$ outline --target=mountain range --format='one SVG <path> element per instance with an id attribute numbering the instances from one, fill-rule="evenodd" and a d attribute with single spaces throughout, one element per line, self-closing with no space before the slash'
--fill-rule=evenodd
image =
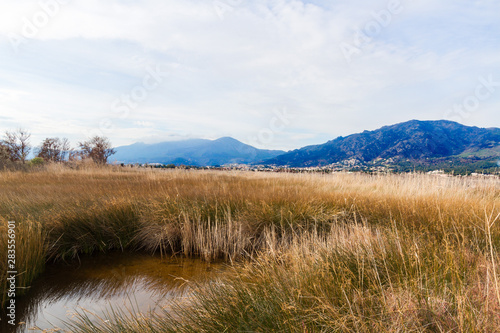
<path id="1" fill-rule="evenodd" d="M 273 158 L 286 152 L 279 150 L 268 150 L 258 149 L 229 137 L 224 137 L 216 140 L 196 139 L 192 139 L 177 141 L 172 141 L 153 144 L 137 143 L 127 146 L 115 147 L 116 153 L 111 159 L 122 163 L 154 163 L 197 166 L 215 166 L 231 164 L 250 164 L 272 158 Z"/>
<path id="2" fill-rule="evenodd" d="M 364 165 L 377 163 L 377 161 L 388 161 L 394 164 L 412 161 L 420 163 L 429 163 L 433 161 L 453 160 L 455 164 L 465 163 L 474 160 L 500 156 L 500 128 L 482 128 L 466 126 L 455 122 L 443 120 L 431 121 L 410 120 L 411 121 L 383 127 L 379 129 L 336 138 L 323 144 L 308 146 L 288 152 L 277 150 L 264 150 L 256 148 L 229 137 L 220 138 L 216 140 L 194 139 L 153 144 L 137 143 L 127 146 L 117 147 L 113 160 L 124 163 L 154 163 L 201 166 L 211 166 L 233 164 L 257 164 L 294 167 L 311 167 L 324 166 L 342 163 L 349 165 L 357 164 Z"/>
<path id="3" fill-rule="evenodd" d="M 355 160 L 362 163 L 372 162 L 378 159 L 407 160 L 412 160 L 416 161 L 437 158 L 451 157 L 494 156 L 500 155 L 500 128 L 482 128 L 466 126 L 455 122 L 443 120 L 433 121 L 424 121 L 412 120 L 402 123 L 383 127 L 379 129 L 337 138 L 320 145 L 314 145 L 295 150 L 267 160 L 263 163 L 274 165 L 296 167 L 323 166 L 348 160 Z"/>

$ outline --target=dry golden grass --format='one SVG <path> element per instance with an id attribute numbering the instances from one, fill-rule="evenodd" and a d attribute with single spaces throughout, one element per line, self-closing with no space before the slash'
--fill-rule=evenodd
<path id="1" fill-rule="evenodd" d="M 74 330 L 114 332 L 129 324 L 129 331 L 216 331 L 225 328 L 231 331 L 374 331 L 495 331 L 499 324 L 500 295 L 498 281 L 500 234 L 498 219 L 500 212 L 500 179 L 494 178 L 449 177 L 417 174 L 377 175 L 340 173 L 328 175 L 133 169 L 113 167 L 99 168 L 84 166 L 77 170 L 55 165 L 38 172 L 0 172 L 0 215 L 4 227 L 7 220 L 16 220 L 24 229 L 17 231 L 22 240 L 18 254 L 19 261 L 38 268 L 23 281 L 27 286 L 39 271 L 45 260 L 57 260 L 100 251 L 132 249 L 201 257 L 206 260 L 252 258 L 234 272 L 240 275 L 199 291 L 189 311 L 179 307 L 175 320 L 165 313 L 150 320 L 150 328 L 135 326 L 133 319 L 116 318 L 99 328 L 83 320 Z M 0 238 L 0 249 L 5 249 L 5 238 Z"/>

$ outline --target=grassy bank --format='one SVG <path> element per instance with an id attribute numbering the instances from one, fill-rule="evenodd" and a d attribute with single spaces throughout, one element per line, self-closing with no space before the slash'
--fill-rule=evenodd
<path id="1" fill-rule="evenodd" d="M 276 240 L 277 247 L 264 252 L 257 258 L 235 269 L 233 274 L 225 277 L 208 286 L 199 287 L 190 304 L 170 307 L 165 312 L 144 317 L 122 313 L 102 318 L 102 322 L 92 323 L 84 313 L 73 323 L 72 329 L 76 332 L 377 332 L 497 332 L 500 324 L 499 313 L 498 285 L 495 281 L 495 269 L 490 257 L 452 247 L 443 248 L 425 240 L 395 231 L 374 232 L 363 226 L 337 226 L 327 235 L 308 233 L 291 239 L 286 245 Z"/>
<path id="2" fill-rule="evenodd" d="M 177 307 L 172 319 L 172 312 L 158 314 L 146 322 L 140 318 L 123 318 L 116 316 L 95 326 L 83 320 L 74 327 L 74 331 L 208 331 L 355 331 L 493 331 L 499 326 L 500 302 L 497 249 L 500 245 L 500 226 L 496 223 L 500 209 L 500 182 L 497 178 L 445 177 L 415 174 L 395 175 L 332 174 L 326 175 L 191 171 L 185 170 L 135 170 L 119 168 L 91 168 L 76 170 L 53 166 L 38 172 L 0 172 L 0 214 L 3 229 L 8 220 L 15 220 L 18 226 L 18 270 L 25 275 L 19 282 L 21 287 L 28 286 L 47 260 L 67 260 L 83 254 L 121 249 L 199 256 L 207 260 L 251 258 L 235 270 L 234 275 L 197 291 L 190 306 Z M 6 233 L 1 230 L 0 251 L 4 253 L 6 246 Z M 6 286 L 2 277 L 2 296 Z"/>

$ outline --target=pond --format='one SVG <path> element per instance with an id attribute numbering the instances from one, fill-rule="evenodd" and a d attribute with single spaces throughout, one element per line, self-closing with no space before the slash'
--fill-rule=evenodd
<path id="1" fill-rule="evenodd" d="M 81 313 L 85 309 L 101 317 L 111 309 L 131 309 L 135 312 L 139 311 L 144 313 L 156 309 L 174 299 L 181 301 L 189 296 L 189 282 L 202 283 L 211 280 L 225 268 L 221 263 L 207 263 L 198 259 L 172 258 L 133 253 L 112 253 L 84 258 L 70 264 L 61 263 L 47 266 L 46 271 L 35 281 L 26 295 L 17 299 L 16 312 L 16 322 L 25 322 L 16 329 L 6 323 L 4 313 L 0 325 L 0 332 L 37 332 L 29 329 L 37 326 L 41 330 L 56 327 L 64 328 L 64 321 L 68 321 L 76 311 Z M 90 313 L 89 318 L 95 318 Z"/>

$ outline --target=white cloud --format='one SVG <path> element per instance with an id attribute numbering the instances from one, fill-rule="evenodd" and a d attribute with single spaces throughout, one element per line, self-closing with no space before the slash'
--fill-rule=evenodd
<path id="1" fill-rule="evenodd" d="M 357 32 L 378 22 L 373 15 L 390 9 L 394 0 L 341 2 L 282 0 L 233 1 L 95 0 L 70 0 L 54 8 L 46 24 L 40 24 L 35 36 L 25 37 L 15 53 L 9 40 L 14 34 L 23 37 L 23 27 L 44 12 L 39 3 L 25 0 L 0 4 L 0 46 L 4 49 L 0 55 L 0 117 L 13 117 L 8 123 L 0 119 L 0 131 L 20 123 L 35 133 L 34 140 L 40 140 L 45 136 L 68 136 L 75 142 L 92 132 L 101 131 L 119 145 L 152 138 L 233 136 L 245 142 L 269 126 L 275 108 L 287 107 L 297 115 L 296 119 L 274 136 L 274 140 L 261 145 L 270 148 L 293 148 L 330 138 L 413 118 L 441 119 L 449 107 L 469 94 L 479 76 L 491 74 L 500 81 L 499 48 L 500 4 L 492 0 L 474 1 L 420 1 L 400 0 L 399 10 L 361 45 L 355 45 L 359 50 L 348 63 L 340 48 L 341 43 L 355 44 Z M 113 102 L 143 86 L 149 69 L 158 65 L 170 71 L 156 88 L 147 91 L 147 96 L 121 118 L 113 109 Z M 500 89 L 462 122 L 482 126 L 500 126 L 497 112 L 500 101 Z M 61 0 L 40 0 L 45 4 Z M 223 13 L 216 7 L 223 3 Z"/>

